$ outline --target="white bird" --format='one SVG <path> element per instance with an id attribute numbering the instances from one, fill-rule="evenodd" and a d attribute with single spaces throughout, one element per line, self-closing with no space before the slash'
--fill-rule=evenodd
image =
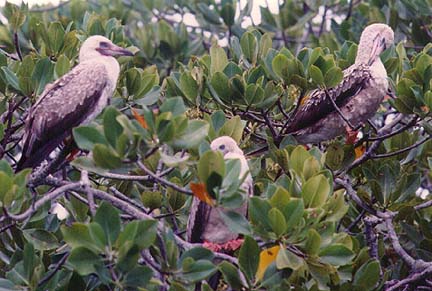
<path id="1" fill-rule="evenodd" d="M 242 242 L 237 240 L 239 238 L 239 234 L 232 232 L 224 222 L 217 209 L 194 197 L 189 217 L 187 229 L 187 238 L 189 242 L 202 243 L 209 248 L 215 251 L 232 251 L 239 247 Z M 244 178 L 243 182 L 240 187 L 248 196 L 253 196 L 253 184 L 252 177 L 250 173 L 247 161 L 242 151 L 231 137 L 223 136 L 214 140 L 210 146 L 212 150 L 218 150 L 222 152 L 225 160 L 232 159 L 238 159 L 241 165 L 240 174 L 240 179 Z M 247 203 L 245 202 L 242 206 L 234 210 L 244 216 L 247 214 Z M 226 211 L 223 207 L 219 211 Z"/>
<path id="2" fill-rule="evenodd" d="M 387 73 L 383 64 L 380 59 L 380 54 L 394 42 L 394 31 L 386 24 L 371 24 L 364 29 L 361 36 L 355 63 L 344 71 L 344 77 L 340 84 L 332 88 L 314 90 L 308 96 L 303 98 L 293 117 L 292 121 L 284 132 L 291 134 L 301 143 L 317 143 L 322 141 L 329 140 L 346 132 L 347 127 L 353 129 L 359 127 L 375 114 L 389 88 Z"/>
<path id="3" fill-rule="evenodd" d="M 29 167 L 34 167 L 41 163 L 64 139 L 70 135 L 73 128 L 81 124 L 87 123 L 97 116 L 107 105 L 115 89 L 121 67 L 114 56 L 133 56 L 132 52 L 113 44 L 109 39 L 99 35 L 89 37 L 83 44 L 79 53 L 79 64 L 66 74 L 52 84 L 47 85 L 38 100 L 31 108 L 26 120 L 22 156 L 17 164 L 16 171 Z"/>

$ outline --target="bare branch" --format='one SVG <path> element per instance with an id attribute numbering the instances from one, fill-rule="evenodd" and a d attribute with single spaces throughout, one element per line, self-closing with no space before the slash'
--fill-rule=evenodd
<path id="1" fill-rule="evenodd" d="M 141 169 L 148 175 L 153 179 L 157 181 L 163 185 L 167 187 L 169 187 L 179 192 L 189 195 L 193 195 L 193 192 L 187 189 L 181 187 L 176 184 L 166 180 L 158 176 L 147 168 L 142 162 L 138 160 L 137 163 L 140 168 Z"/>
<path id="2" fill-rule="evenodd" d="M 70 190 L 77 190 L 83 188 L 83 186 L 82 182 L 72 182 L 74 183 L 67 184 L 60 187 L 50 192 L 43 195 L 43 197 L 36 201 L 32 206 L 22 213 L 17 215 L 12 214 L 8 213 L 7 216 L 14 220 L 19 221 L 20 221 L 24 220 L 28 218 L 46 203 L 53 200 L 62 195 L 66 192 Z"/>

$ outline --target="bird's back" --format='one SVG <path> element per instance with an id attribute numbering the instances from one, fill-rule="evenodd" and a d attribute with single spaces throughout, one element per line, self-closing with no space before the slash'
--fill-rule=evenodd
<path id="1" fill-rule="evenodd" d="M 48 85 L 38 100 L 31 108 L 28 117 L 26 121 L 22 156 L 17 165 L 16 171 L 26 167 L 32 167 L 40 163 L 53 150 L 60 144 L 62 140 L 70 134 L 72 128 L 77 126 L 88 119 L 89 116 L 95 116 L 94 108 L 102 99 L 106 103 L 112 92 L 107 92 L 107 74 L 103 64 L 81 64 L 76 66 L 73 70 L 53 83 Z M 98 110 L 97 115 L 102 110 Z"/>

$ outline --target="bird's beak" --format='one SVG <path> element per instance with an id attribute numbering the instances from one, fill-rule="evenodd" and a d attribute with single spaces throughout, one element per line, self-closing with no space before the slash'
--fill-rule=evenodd
<path id="1" fill-rule="evenodd" d="M 134 56 L 134 53 L 126 49 L 116 45 L 112 44 L 111 44 L 107 47 L 100 48 L 102 47 L 95 49 L 103 55 L 110 56 Z"/>
<path id="2" fill-rule="evenodd" d="M 372 64 L 386 48 L 385 41 L 385 40 L 379 33 L 374 40 L 372 49 L 369 60 L 368 65 L 372 65 Z"/>

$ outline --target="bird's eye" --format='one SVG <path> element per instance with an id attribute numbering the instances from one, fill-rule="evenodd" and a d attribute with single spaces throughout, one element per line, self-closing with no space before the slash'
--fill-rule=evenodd
<path id="1" fill-rule="evenodd" d="M 109 44 L 110 43 L 106 42 L 103 41 L 99 43 L 99 47 L 104 49 L 109 48 Z"/>
<path id="2" fill-rule="evenodd" d="M 224 150 L 225 148 L 225 144 L 224 146 L 223 144 L 219 146 L 220 151 L 221 150 Z"/>

